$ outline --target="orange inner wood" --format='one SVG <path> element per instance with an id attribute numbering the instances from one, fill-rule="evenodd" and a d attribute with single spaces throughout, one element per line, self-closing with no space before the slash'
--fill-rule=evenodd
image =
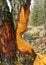
<path id="1" fill-rule="evenodd" d="M 25 12 L 24 7 L 23 8 L 22 6 L 21 11 L 19 15 L 19 20 L 17 22 L 17 28 L 16 35 L 16 39 L 17 45 L 19 50 L 23 52 L 27 52 L 32 53 L 32 49 L 30 45 L 29 46 L 29 42 L 28 44 L 23 38 L 22 40 L 22 34 L 26 31 L 28 22 L 30 10 L 29 11 L 29 6 L 28 8 Z"/>

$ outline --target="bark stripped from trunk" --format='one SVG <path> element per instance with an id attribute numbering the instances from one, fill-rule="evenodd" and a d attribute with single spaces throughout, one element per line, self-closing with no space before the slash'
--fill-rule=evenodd
<path id="1" fill-rule="evenodd" d="M 17 25 L 17 31 L 16 31 L 16 42 L 17 42 L 17 45 L 19 50 L 20 49 L 22 52 L 29 52 L 29 53 L 32 53 L 32 49 L 31 46 L 24 39 L 22 39 L 22 34 L 24 33 L 24 31 L 26 31 L 27 28 L 27 19 L 26 18 L 28 18 L 29 14 L 28 11 L 26 13 L 24 12 L 24 8 L 22 7 L 19 17 L 20 16 L 20 19 L 17 21 L 18 25 Z M 25 14 L 26 14 L 26 15 Z M 27 14 L 28 14 L 28 15 Z M 26 16 L 27 15 L 27 16 Z"/>

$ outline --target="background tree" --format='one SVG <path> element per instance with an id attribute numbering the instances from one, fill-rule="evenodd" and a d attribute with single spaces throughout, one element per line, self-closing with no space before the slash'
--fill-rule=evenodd
<path id="1" fill-rule="evenodd" d="M 45 35 L 46 37 L 46 0 L 44 0 L 44 25 Z"/>
<path id="2" fill-rule="evenodd" d="M 44 22 L 44 0 L 35 0 L 34 2 L 34 6 L 31 13 L 31 23 L 29 24 L 38 25 L 45 23 Z"/>

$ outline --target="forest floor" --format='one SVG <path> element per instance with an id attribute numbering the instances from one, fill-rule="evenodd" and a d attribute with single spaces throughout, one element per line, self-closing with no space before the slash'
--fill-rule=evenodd
<path id="1" fill-rule="evenodd" d="M 44 30 L 44 26 L 42 25 L 43 26 L 32 27 L 34 26 L 29 26 L 28 30 L 24 33 L 23 37 L 28 43 L 29 41 L 29 43 L 32 47 L 36 53 L 40 53 L 38 52 L 46 54 L 46 31 Z"/>

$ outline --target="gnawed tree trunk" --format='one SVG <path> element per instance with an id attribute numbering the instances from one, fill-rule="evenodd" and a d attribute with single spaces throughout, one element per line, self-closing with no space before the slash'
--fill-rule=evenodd
<path id="1" fill-rule="evenodd" d="M 21 10 L 21 11 L 19 15 L 19 20 L 17 22 L 18 26 L 17 24 L 16 37 L 16 41 L 18 48 L 17 52 L 16 57 L 18 60 L 17 59 L 16 64 L 17 64 L 20 65 L 18 64 L 22 65 L 20 64 L 25 65 L 33 65 L 33 63 L 35 59 L 36 55 L 29 44 L 30 43 L 28 43 L 23 39 L 22 38 L 22 34 L 26 31 L 27 27 L 28 20 L 27 20 L 29 16 L 29 8 L 27 4 L 26 8 L 27 6 L 27 10 L 25 11 L 24 12 L 24 7 L 22 5 Z M 18 53 L 18 57 L 17 55 Z M 25 14 L 24 15 L 24 13 L 25 13 Z M 29 59 L 29 57 L 30 57 L 30 58 Z M 21 60 L 21 58 L 22 58 L 22 59 Z M 33 59 L 33 60 L 32 61 L 32 59 Z"/>
<path id="2" fill-rule="evenodd" d="M 36 62 L 35 60 L 37 60 L 40 61 L 41 59 L 43 59 L 42 62 L 43 64 L 41 64 L 42 65 L 44 64 L 45 65 L 46 63 L 43 61 L 44 59 L 40 55 L 38 55 L 38 59 L 37 59 L 37 55 L 35 54 L 31 46 L 26 41 L 22 39 L 22 35 L 26 31 L 27 28 L 28 18 L 29 17 L 29 5 L 28 3 L 30 0 L 26 0 L 27 1 L 26 5 L 22 6 L 20 9 L 21 9 L 19 13 L 19 17 L 18 17 L 19 19 L 16 21 L 15 22 L 17 22 L 17 29 L 15 29 L 16 32 L 15 33 L 16 34 L 16 39 L 15 40 L 14 31 L 11 25 L 11 19 L 9 18 L 10 20 L 8 20 L 4 18 L 4 20 L 3 21 L 1 21 L 3 23 L 3 25 L 1 24 L 1 26 L 0 26 L 0 44 L 1 44 L 0 49 L 1 50 L 1 58 L 3 58 L 1 60 L 2 61 L 2 65 L 33 65 L 33 64 L 37 65 L 40 64 L 40 62 L 37 62 L 37 63 L 33 63 Z M 16 45 L 17 45 L 17 49 L 16 49 Z M 1 0 L 3 2 L 4 0 Z M 12 15 L 13 15 L 13 12 L 12 12 Z M 4 8 L 4 10 L 6 9 Z M 2 20 L 2 18 L 0 18 Z M 17 53 L 15 54 L 15 52 Z M 40 60 L 38 60 L 40 58 Z M 21 0 L 24 1 L 24 0 Z M 6 11 L 8 10 L 5 11 L 7 13 Z M 16 43 L 15 43 L 16 40 Z M 6 5 L 4 4 L 6 6 Z M 16 55 L 16 57 L 15 56 Z M 2 6 L 2 5 L 1 5 Z M 8 14 L 9 15 L 9 14 Z M 5 17 L 5 16 L 4 16 Z M 13 17 L 14 18 L 14 17 Z M 15 51 L 16 50 L 16 51 Z M 45 56 L 46 57 L 46 56 Z M 41 58 L 40 58 L 41 57 Z M 27 62 L 28 61 L 28 62 Z"/>

